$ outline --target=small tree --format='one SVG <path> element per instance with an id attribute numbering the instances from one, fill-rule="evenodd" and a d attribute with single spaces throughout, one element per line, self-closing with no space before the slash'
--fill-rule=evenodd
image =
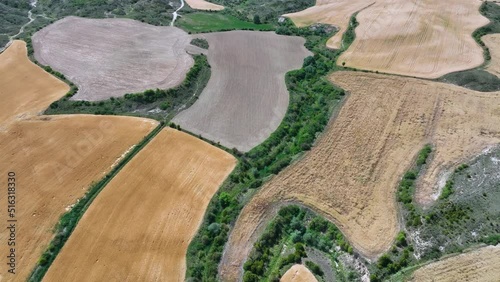
<path id="1" fill-rule="evenodd" d="M 259 15 L 254 15 L 253 22 L 256 24 L 261 24 L 260 18 Z"/>

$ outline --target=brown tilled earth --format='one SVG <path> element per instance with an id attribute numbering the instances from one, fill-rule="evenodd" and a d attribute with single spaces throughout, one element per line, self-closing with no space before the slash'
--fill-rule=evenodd
<path id="1" fill-rule="evenodd" d="M 74 115 L 76 116 L 59 116 L 32 118 L 14 123 L 4 132 L 0 132 L 0 154 L 2 158 L 0 165 L 1 178 L 0 183 L 6 188 L 7 172 L 12 171 L 16 173 L 17 181 L 17 212 L 16 217 L 18 224 L 16 243 L 17 271 L 15 275 L 7 274 L 6 256 L 2 255 L 0 261 L 3 266 L 0 271 L 0 281 L 25 281 L 53 236 L 53 229 L 62 214 L 84 194 L 92 183 L 101 179 L 124 153 L 152 130 L 157 123 L 150 120 L 128 117 L 113 117 Z M 0 240 L 5 243 L 10 233 L 3 227 L 0 233 Z M 0 253 L 7 254 L 8 244 L 0 244 Z M 7 212 L 1 212 L 0 217 L 1 222 L 6 222 Z"/>
<path id="2" fill-rule="evenodd" d="M 199 10 L 210 10 L 217 11 L 222 10 L 225 8 L 222 6 L 217 4 L 211 3 L 207 1 L 203 0 L 186 0 L 186 2 L 191 8 Z"/>
<path id="3" fill-rule="evenodd" d="M 69 88 L 65 83 L 52 76 L 31 62 L 27 56 L 26 44 L 22 41 L 15 40 L 6 51 L 0 54 L 0 131 L 4 131 L 12 122 L 35 115 L 44 110 L 54 101 L 65 95 L 68 92 Z"/>
<path id="4" fill-rule="evenodd" d="M 491 59 L 486 68 L 486 72 L 487 71 L 499 77 L 500 77 L 500 34 L 491 34 L 489 35 L 483 36 L 482 39 L 490 51 Z"/>
<path id="5" fill-rule="evenodd" d="M 317 0 L 315 6 L 311 7 L 299 12 L 294 13 L 284 14 L 283 16 L 290 18 L 294 22 L 296 26 L 301 27 L 308 26 L 317 23 L 329 24 L 335 26 L 340 29 L 334 36 L 327 41 L 327 47 L 335 49 L 339 49 L 341 46 L 342 37 L 348 26 L 351 15 L 374 3 L 374 0 Z"/>
<path id="6" fill-rule="evenodd" d="M 338 58 L 337 65 L 345 62 L 345 66 L 376 71 L 427 78 L 436 78 L 451 72 L 473 68 L 483 64 L 483 52 L 481 48 L 474 40 L 471 35 L 473 31 L 489 22 L 478 10 L 482 2 L 467 0 L 441 1 L 426 0 L 418 1 L 394 0 L 382 0 L 357 14 L 359 25 L 356 29 L 356 38 L 352 45 Z"/>
<path id="7" fill-rule="evenodd" d="M 190 37 L 186 32 L 174 27 L 160 27 L 150 25 L 129 19 L 87 19 L 75 17 L 67 17 L 46 27 L 34 34 L 33 43 L 36 60 L 45 65 L 49 65 L 54 69 L 62 73 L 79 87 L 79 91 L 71 99 L 80 100 L 102 100 L 111 97 L 120 97 L 127 93 L 133 93 L 156 88 L 166 89 L 180 84 L 184 79 L 187 72 L 194 62 L 191 56 L 186 53 L 185 48 L 189 45 Z"/>
<path id="8" fill-rule="evenodd" d="M 295 264 L 286 272 L 280 280 L 282 282 L 317 282 L 317 280 L 315 277 L 308 268 L 303 265 L 299 264 Z"/>
<path id="9" fill-rule="evenodd" d="M 192 136 L 167 127 L 157 136 L 137 155 L 123 169 L 98 196 L 85 214 L 45 277 L 43 281 L 184 281 L 187 247 L 200 225 L 208 203 L 221 184 L 235 166 L 236 161 L 233 156 Z"/>
<path id="10" fill-rule="evenodd" d="M 443 184 L 439 176 L 491 145 L 500 143 L 500 93 L 485 94 L 446 84 L 415 79 L 354 72 L 336 72 L 330 77 L 333 82 L 350 93 L 339 113 L 314 148 L 300 160 L 267 183 L 244 208 L 230 236 L 220 267 L 220 274 L 224 281 L 236 281 L 241 274 L 241 267 L 257 238 L 280 204 L 296 202 L 312 208 L 330 220 L 335 222 L 356 249 L 367 258 L 374 259 L 389 248 L 399 228 L 394 193 L 403 173 L 408 169 L 421 148 L 427 143 L 434 144 L 434 153 L 417 190 L 417 201 L 429 205 L 438 194 L 437 182 Z"/>
<path id="11" fill-rule="evenodd" d="M 485 247 L 466 253 L 451 257 L 442 260 L 425 266 L 415 271 L 411 280 L 417 282 L 431 282 L 435 281 L 446 282 L 464 281 L 491 282 L 496 282 L 500 281 L 500 245 Z"/>
<path id="12" fill-rule="evenodd" d="M 285 83 L 285 73 L 291 70 L 300 68 L 305 57 L 311 54 L 304 46 L 305 40 L 299 37 L 283 36 L 270 32 L 238 31 L 231 31 L 199 35 L 208 40 L 210 47 L 208 53 L 208 59 L 212 69 L 211 78 L 195 104 L 175 117 L 173 122 L 190 131 L 230 148 L 236 148 L 241 151 L 247 151 L 263 141 L 278 127 L 287 111 L 289 96 Z"/>

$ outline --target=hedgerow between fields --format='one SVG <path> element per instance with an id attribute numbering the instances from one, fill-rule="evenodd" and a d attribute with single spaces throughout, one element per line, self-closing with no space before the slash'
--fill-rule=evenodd
<path id="1" fill-rule="evenodd" d="M 203 281 L 216 281 L 218 264 L 222 256 L 223 249 L 228 237 L 229 232 L 246 201 L 244 195 L 250 189 L 259 188 L 268 177 L 279 172 L 287 166 L 301 153 L 310 149 L 318 135 L 322 132 L 329 120 L 333 109 L 344 94 L 343 90 L 335 87 L 324 78 L 326 74 L 337 68 L 335 63 L 336 59 L 344 49 L 340 50 L 330 50 L 326 48 L 326 41 L 332 34 L 326 31 L 325 26 L 316 26 L 312 28 L 296 28 L 290 21 L 286 21 L 276 29 L 276 33 L 280 34 L 302 36 L 306 38 L 305 46 L 315 54 L 306 58 L 302 69 L 289 72 L 286 76 L 286 82 L 290 97 L 289 108 L 280 126 L 265 142 L 245 154 L 236 153 L 240 159 L 240 163 L 212 200 L 206 212 L 205 218 L 199 232 L 190 245 L 188 250 L 187 265 L 187 278 Z M 355 20 L 353 17 L 351 28 L 345 35 L 346 40 L 344 45 L 346 49 L 354 37 Z"/>

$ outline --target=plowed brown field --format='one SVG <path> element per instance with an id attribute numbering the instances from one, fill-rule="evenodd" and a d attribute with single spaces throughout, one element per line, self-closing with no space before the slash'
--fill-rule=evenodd
<path id="1" fill-rule="evenodd" d="M 191 8 L 199 10 L 213 10 L 215 11 L 222 10 L 225 8 L 222 6 L 217 4 L 211 3 L 207 1 L 203 0 L 186 0 L 186 2 Z"/>
<path id="2" fill-rule="evenodd" d="M 296 26 L 301 27 L 308 26 L 315 23 L 322 23 L 336 26 L 339 30 L 334 36 L 327 41 L 327 47 L 335 49 L 339 49 L 341 46 L 341 40 L 344 33 L 347 29 L 351 15 L 375 2 L 372 0 L 317 0 L 315 6 L 299 12 L 286 14 L 282 15 L 289 18 L 294 22 Z"/>
<path id="3" fill-rule="evenodd" d="M 279 205 L 289 202 L 297 202 L 312 208 L 337 224 L 355 248 L 366 257 L 373 259 L 389 248 L 399 228 L 394 193 L 402 175 L 409 167 L 420 149 L 428 142 L 435 146 L 434 154 L 417 189 L 417 200 L 424 204 L 430 203 L 437 195 L 437 183 L 443 173 L 463 161 L 481 152 L 485 147 L 500 143 L 500 93 L 485 94 L 446 84 L 407 78 L 352 72 L 336 72 L 330 77 L 334 83 L 347 90 L 350 94 L 338 115 L 311 151 L 300 160 L 267 183 L 244 208 L 230 236 L 220 269 L 220 274 L 224 280 L 233 281 L 239 278 L 242 265 L 257 238 Z"/>
<path id="4" fill-rule="evenodd" d="M 487 71 L 499 77 L 500 77 L 500 34 L 491 34 L 483 37 L 482 38 L 482 39 L 490 51 L 491 59 L 489 63 L 486 68 Z"/>
<path id="5" fill-rule="evenodd" d="M 195 62 L 185 51 L 191 39 L 187 33 L 175 27 L 160 27 L 150 25 L 129 19 L 89 19 L 74 17 L 67 17 L 46 27 L 34 34 L 33 43 L 36 60 L 45 65 L 49 65 L 54 69 L 62 73 L 78 86 L 80 90 L 71 99 L 82 100 L 102 100 L 111 97 L 118 97 L 128 93 L 133 93 L 156 88 L 166 89 L 180 84 L 184 79 L 187 72 Z"/>
<path id="6" fill-rule="evenodd" d="M 0 132 L 0 155 L 3 159 L 0 163 L 1 185 L 6 188 L 7 172 L 12 171 L 16 173 L 17 183 L 17 197 L 16 218 L 18 222 L 16 243 L 17 266 L 15 275 L 7 273 L 7 255 L 1 255 L 0 281 L 25 281 L 54 234 L 52 231 L 60 216 L 86 192 L 92 182 L 100 180 L 125 151 L 137 143 L 155 127 L 156 122 L 144 119 L 125 117 L 81 116 L 69 116 L 41 117 L 15 122 L 4 132 Z M 0 242 L 6 242 L 9 235 L 8 229 L 2 228 L 0 234 Z M 8 246 L 0 243 L 0 253 L 7 254 Z M 7 222 L 6 208 L 0 215 L 1 222 Z M 6 191 L 2 197 L 5 201 Z M 17 83 L 22 87 L 23 82 Z"/>
<path id="7" fill-rule="evenodd" d="M 185 259 L 188 245 L 198 228 L 210 199 L 237 163 L 233 156 L 192 136 L 167 127 L 156 137 L 136 156 L 127 165 L 108 185 L 99 195 L 84 216 L 46 275 L 44 281 L 184 281 L 185 269 Z"/>
<path id="8" fill-rule="evenodd" d="M 280 280 L 282 282 L 317 282 L 317 280 L 310 270 L 303 265 L 299 264 L 295 264 L 286 272 Z"/>
<path id="9" fill-rule="evenodd" d="M 412 281 L 419 282 L 429 282 L 433 281 L 448 282 L 463 281 L 492 282 L 496 282 L 500 281 L 500 245 L 485 247 L 466 253 L 451 257 L 425 266 L 419 269 L 413 274 Z"/>
<path id="10" fill-rule="evenodd" d="M 490 22 L 477 11 L 482 2 L 467 0 L 445 1 L 422 0 L 418 1 L 396 0 L 382 0 L 357 14 L 359 25 L 356 29 L 356 38 L 352 45 L 339 57 L 337 64 L 344 62 L 350 67 L 390 73 L 428 78 L 436 78 L 451 72 L 477 67 L 483 63 L 483 52 L 481 48 L 474 40 L 471 35 L 473 30 Z"/>
<path id="11" fill-rule="evenodd" d="M 272 32 L 238 31 L 231 31 L 199 35 L 209 41 L 208 59 L 212 69 L 212 74 L 207 85 L 194 105 L 177 115 L 173 121 L 190 131 L 217 142 L 229 148 L 236 148 L 241 151 L 247 151 L 264 141 L 280 124 L 287 110 L 289 99 L 289 95 L 285 83 L 285 73 L 291 70 L 300 68 L 305 57 L 311 54 L 304 46 L 305 40 L 299 37 L 278 35 Z"/>
<path id="12" fill-rule="evenodd" d="M 15 40 L 7 50 L 0 54 L 0 131 L 5 130 L 13 121 L 35 115 L 44 110 L 54 101 L 65 95 L 68 92 L 69 88 L 65 83 L 52 76 L 31 62 L 27 56 L 26 44 L 22 41 Z"/>

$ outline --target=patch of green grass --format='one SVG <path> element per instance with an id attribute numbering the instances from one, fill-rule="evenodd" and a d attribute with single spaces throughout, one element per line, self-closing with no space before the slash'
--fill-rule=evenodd
<path id="1" fill-rule="evenodd" d="M 179 18 L 176 24 L 179 27 L 191 33 L 211 32 L 234 30 L 256 30 L 261 31 L 270 30 L 274 30 L 273 26 L 269 24 L 257 24 L 250 22 L 243 21 L 233 16 L 220 13 L 210 13 L 199 12 L 188 14 Z"/>

